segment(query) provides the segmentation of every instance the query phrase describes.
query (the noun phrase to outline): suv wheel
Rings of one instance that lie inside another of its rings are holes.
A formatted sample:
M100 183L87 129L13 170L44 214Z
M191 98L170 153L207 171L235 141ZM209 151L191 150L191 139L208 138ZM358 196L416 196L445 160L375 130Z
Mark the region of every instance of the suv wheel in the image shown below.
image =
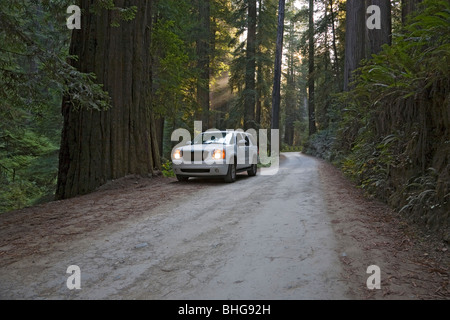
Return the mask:
M250 170L247 171L248 175L251 176L256 176L257 174L257 165L255 164L253 164L250 169Z
M236 180L236 164L234 163L230 164L229 164L227 176L226 174L225 178L225 182L230 183L235 182Z

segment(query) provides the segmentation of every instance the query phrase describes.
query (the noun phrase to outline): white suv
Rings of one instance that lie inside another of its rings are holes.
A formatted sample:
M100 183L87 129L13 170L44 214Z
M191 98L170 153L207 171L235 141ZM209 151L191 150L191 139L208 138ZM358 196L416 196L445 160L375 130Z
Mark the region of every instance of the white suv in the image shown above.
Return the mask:
M218 176L224 177L226 182L235 182L237 172L247 171L249 176L254 176L257 174L258 152L257 142L254 136L249 133L238 131L207 131L196 136L194 140L185 146L175 148L172 153L172 157L173 169L179 181L186 181L191 177Z

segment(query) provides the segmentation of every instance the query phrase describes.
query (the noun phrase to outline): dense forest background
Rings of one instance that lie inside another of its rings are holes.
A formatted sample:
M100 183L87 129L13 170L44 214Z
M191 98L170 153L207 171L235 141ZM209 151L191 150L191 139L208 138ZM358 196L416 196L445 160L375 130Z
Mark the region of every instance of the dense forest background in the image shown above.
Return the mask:
M450 29L450 6L448 1L326 0L281 1L275 0L170 0L132 1L0 0L0 213L55 199L61 199L91 192L107 181L131 174L150 175L170 171L171 133L178 128L193 130L194 120L202 120L205 128L273 128L273 93L279 7L284 11L283 47L280 108L278 118L283 150L300 150L333 162L371 196L379 198L413 219L444 235L448 232L450 205L450 107L449 103ZM71 15L65 11L72 3L82 8L81 30L67 30L66 19ZM372 3L381 8L381 29L368 29L367 22L371 16L366 10Z

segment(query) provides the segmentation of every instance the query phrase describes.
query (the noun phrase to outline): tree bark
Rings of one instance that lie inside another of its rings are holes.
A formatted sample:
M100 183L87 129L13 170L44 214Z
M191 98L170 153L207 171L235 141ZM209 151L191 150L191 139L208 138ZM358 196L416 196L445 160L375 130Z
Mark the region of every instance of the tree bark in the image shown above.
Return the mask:
M75 112L70 102L70 95L63 98L62 111L64 119L61 143L57 190L56 195L57 199L64 199L91 192L109 180L116 179L130 174L147 175L153 173L154 168L160 169L159 149L156 139L156 130L151 109L150 92L151 85L150 72L151 68L149 51L151 38L151 1L115 1L116 6L121 7L134 5L138 8L135 18L131 21L121 21L119 27L112 27L111 22L116 11L104 10L98 14L91 13L92 1L82 0L81 7L83 14L81 30L74 30L69 54L78 56L78 60L71 60L72 65L82 72L96 74L98 82L104 85L104 89L110 94L112 106L108 111L96 111L84 109Z
M353 79L353 73L359 66L360 62L365 56L365 48L366 10L365 1L357 0L347 0L346 9L346 28L345 51L344 87L344 91L347 91L351 89L351 83Z
M256 125L255 129L259 129L261 126L262 102L262 96L263 92L262 88L263 82L263 68L261 58L262 53L261 52L261 39L262 35L261 20L262 9L263 3L262 5L262 0L258 0L258 17L259 21L257 24L257 47L256 51L258 59L256 63L257 67L256 74L257 72L256 79L257 77L256 86L256 108L255 121Z
M334 57L335 65L334 65L336 77L338 77L340 73L339 68L339 58L338 54L336 37L335 18L335 14L333 6L333 0L329 0L331 18L332 30L332 42L334 54Z
M423 1L421 0L402 0L402 21L403 25L405 25L408 15L409 15L416 10L417 10L417 5Z
M370 59L373 54L377 54L382 50L382 45L387 44L391 45L392 28L392 24L391 5L390 0L366 0L366 6L376 5L380 7L381 13L381 29L372 29L366 28L367 32L367 39L366 58Z
M244 95L244 126L245 130L252 128L255 128L255 115L256 93L256 83L255 79L256 67L256 38L257 16L257 9L256 0L248 0L248 23L247 38L246 61L245 86Z
M296 48L294 30L295 32L295 21L291 20L290 23L289 35L288 44L288 51L287 55L288 65L286 79L286 87L284 95L285 103L285 108L284 143L289 146L293 146L294 136L294 123L296 119L297 95L295 71L295 54L297 50Z
M309 0L309 64L308 87L308 107L309 129L309 135L314 135L317 131L315 113L315 81L314 77L315 65L315 58L314 27L314 0Z
M281 96L280 98L281 82L281 73L283 49L284 28L285 8L285 0L279 0L278 19L278 25L276 49L275 59L274 76L274 82L272 96L272 110L271 129L279 129L280 124L279 123L280 104Z
M211 15L210 0L198 0L198 7L200 23L201 28L197 42L198 67L200 71L200 75L197 86L197 98L199 106L202 111L203 130L211 129L210 116L210 62L211 40Z

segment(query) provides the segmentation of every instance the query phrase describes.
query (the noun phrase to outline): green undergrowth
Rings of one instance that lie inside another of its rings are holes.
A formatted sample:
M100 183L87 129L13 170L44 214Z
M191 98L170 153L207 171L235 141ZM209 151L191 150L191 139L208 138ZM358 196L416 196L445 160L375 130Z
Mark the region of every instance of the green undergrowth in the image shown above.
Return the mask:
M353 90L340 95L341 103L340 117L337 128L323 131L311 137L304 147L307 152L335 163L371 197L375 197L386 202L413 221L426 227L446 240L450 240L450 101L450 4L446 1L432 1L426 0L421 13L411 20L401 33L395 35L391 46L384 46L383 51L369 60L361 67Z

